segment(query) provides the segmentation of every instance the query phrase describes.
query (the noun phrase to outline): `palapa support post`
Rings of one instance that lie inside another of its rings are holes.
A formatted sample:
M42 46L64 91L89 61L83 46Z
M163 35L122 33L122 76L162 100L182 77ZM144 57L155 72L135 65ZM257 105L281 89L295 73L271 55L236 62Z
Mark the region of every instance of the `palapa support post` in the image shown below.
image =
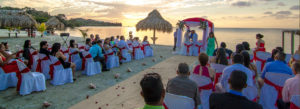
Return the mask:
M282 33L282 47L284 51L284 30Z
M295 32L291 32L291 54L294 54L294 36Z
M156 38L155 35L155 30L154 28L153 37L153 44L155 45Z

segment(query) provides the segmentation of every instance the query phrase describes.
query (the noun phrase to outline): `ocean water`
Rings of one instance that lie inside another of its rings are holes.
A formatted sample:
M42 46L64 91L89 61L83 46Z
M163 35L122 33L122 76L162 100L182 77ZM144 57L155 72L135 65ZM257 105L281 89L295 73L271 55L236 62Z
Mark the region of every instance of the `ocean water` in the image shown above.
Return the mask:
M235 46L239 43L242 43L243 41L247 41L250 45L251 48L255 48L256 38L256 34L259 33L263 34L264 36L263 40L265 41L265 46L267 50L269 52L274 48L282 45L282 30L285 30L283 29L275 29L255 28L215 28L215 35L217 39L218 43L223 42L227 43L227 48L231 48L229 49L235 50ZM79 27L73 29L69 28L64 31L56 31L56 33L66 32L70 33L71 36L80 37L82 36L79 30L77 29L88 29L88 34L99 34L100 38L104 38L119 35L124 35L127 40L130 31L132 31L134 37L139 37L141 41L142 40L144 36L152 37L153 35L153 31L141 31L137 32L135 28L136 27ZM168 33L156 32L156 37L159 37L155 44L166 45L173 45L174 43L173 33ZM285 36L285 50L286 54L291 52L291 34L286 33ZM199 40L202 40L202 30L201 30L197 28L191 28L195 30L198 35ZM300 42L299 36L295 34L295 51L298 47ZM149 42L152 43L152 39L148 38ZM176 29L174 27L173 31Z

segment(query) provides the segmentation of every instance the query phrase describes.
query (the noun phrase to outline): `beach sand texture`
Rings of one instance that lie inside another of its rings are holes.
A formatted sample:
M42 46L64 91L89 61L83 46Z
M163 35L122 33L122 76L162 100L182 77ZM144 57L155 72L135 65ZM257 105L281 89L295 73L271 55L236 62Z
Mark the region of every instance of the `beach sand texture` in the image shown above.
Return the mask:
M82 71L77 71L76 74L77 79L76 82L63 85L59 86L54 86L50 84L50 80L47 80L46 84L47 88L45 92L34 92L30 95L22 96L18 95L15 88L9 88L3 91L0 91L0 109L38 109L43 108L43 102L47 101L52 104L52 105L46 109L64 109L68 108L77 103L83 100L86 100L86 96L88 95L91 97L96 94L127 79L128 78L152 66L173 56L172 51L172 46L167 46L157 45L153 47L154 53L154 57L149 57L139 60L135 60L128 63L123 63L120 67L111 69L111 71L105 72L91 76L86 76L81 74ZM36 38L18 38L12 39L5 38L6 41L8 41L11 47L11 50L16 49L16 45L23 45L25 39L31 39L33 44L38 50L38 43L42 40L46 40L51 43L58 42L62 42L61 38L57 36L52 37ZM89 89L89 84L91 83L95 84L97 88L95 89ZM78 38L70 37L70 39L74 39L78 41L82 41L82 38L76 37ZM118 73L121 76L117 79L114 78L114 75ZM128 67L132 69L132 72L127 72ZM142 63L146 63L146 66L143 66ZM153 59L157 60L154 62L151 60ZM138 91L134 93L139 93ZM115 96L115 94L110 96Z
M107 89L93 96L92 96L85 100L69 108L70 109L124 109L132 109L139 108L144 106L144 101L140 94L141 89L139 83L142 78L144 74L154 72L158 73L161 75L163 82L165 88L168 81L168 80L176 76L176 72L178 64L181 62L185 62L190 65L194 64L197 59L197 57L178 56L174 56L170 58L169 58L164 61L157 64L143 71L142 71L126 80Z

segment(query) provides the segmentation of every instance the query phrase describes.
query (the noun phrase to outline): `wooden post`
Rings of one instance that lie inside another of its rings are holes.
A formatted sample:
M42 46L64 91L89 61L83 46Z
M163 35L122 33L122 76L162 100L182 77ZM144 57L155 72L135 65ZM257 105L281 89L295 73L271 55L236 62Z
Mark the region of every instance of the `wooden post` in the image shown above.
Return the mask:
M155 30L154 28L153 39L153 43L155 46L155 41L156 39L155 34Z
M291 32L291 54L294 54L294 36L295 32Z
M282 31L282 47L284 51L284 31Z

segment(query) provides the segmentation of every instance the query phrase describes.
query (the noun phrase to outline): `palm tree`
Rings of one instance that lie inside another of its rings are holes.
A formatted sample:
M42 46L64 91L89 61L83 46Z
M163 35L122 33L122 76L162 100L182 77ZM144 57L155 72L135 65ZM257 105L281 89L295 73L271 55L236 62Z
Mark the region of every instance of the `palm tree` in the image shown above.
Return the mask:
M84 30L80 29L78 29L81 33L84 40L85 40L88 35L87 36L88 29Z

